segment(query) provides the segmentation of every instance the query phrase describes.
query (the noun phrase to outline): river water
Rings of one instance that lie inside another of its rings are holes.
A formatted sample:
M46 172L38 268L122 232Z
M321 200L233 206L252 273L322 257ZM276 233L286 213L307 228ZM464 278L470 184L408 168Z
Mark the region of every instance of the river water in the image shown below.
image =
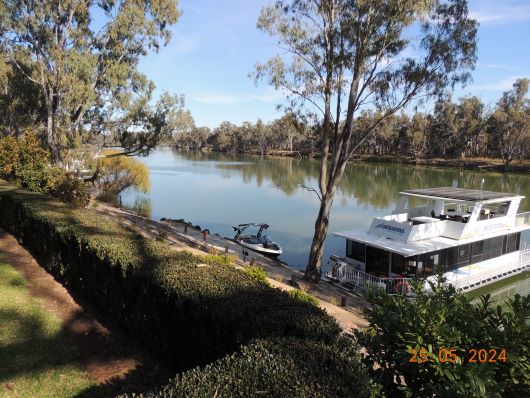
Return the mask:
M315 160L176 151L169 148L163 148L152 152L149 156L137 158L150 168L151 192L145 195L132 190L122 193L123 205L142 211L157 221L162 217L178 219L182 218L222 236L233 236L232 225L251 222L268 223L268 235L281 245L284 251L281 259L296 268L303 269L307 260L319 203L317 195L301 186L318 188L319 161ZM390 214L399 199L399 192L406 189L449 186L476 189L481 189L481 180L485 179L482 189L526 195L518 212L530 211L530 176L525 174L507 173L496 173L445 168L376 163L351 163L348 167L333 204L329 232L368 227L373 217ZM330 254L344 254L345 242L330 233L326 241L324 258L326 262ZM530 234L526 234L523 239L530 241Z

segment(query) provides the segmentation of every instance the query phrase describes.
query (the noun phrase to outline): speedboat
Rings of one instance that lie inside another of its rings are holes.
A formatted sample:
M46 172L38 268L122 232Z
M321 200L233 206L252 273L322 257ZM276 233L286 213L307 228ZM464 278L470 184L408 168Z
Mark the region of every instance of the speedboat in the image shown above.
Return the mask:
M282 248L275 242L266 235L262 235L263 231L269 227L269 224L259 223L249 223L245 224L241 224L237 226L232 226L236 234L233 239L235 241L241 245L248 248L265 255L275 257L282 254ZM243 235L243 233L246 229L253 227L258 228L257 234L253 235Z

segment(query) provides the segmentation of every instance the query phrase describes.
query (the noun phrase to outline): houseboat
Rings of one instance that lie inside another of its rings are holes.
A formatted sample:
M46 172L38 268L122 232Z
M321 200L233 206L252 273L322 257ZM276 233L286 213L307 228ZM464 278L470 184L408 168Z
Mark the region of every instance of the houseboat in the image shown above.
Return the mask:
M417 278L424 280L426 289L430 286L427 280L433 280L442 270L448 283L460 290L467 291L530 269L530 246L521 241L521 234L530 228L530 212L516 213L524 196L515 194L447 187L440 188L413 189L400 192L401 197L395 210L391 215L374 218L368 230L360 229L335 232L335 236L344 238L346 242L345 256L332 255L328 263L329 269L324 279L351 289L373 285L383 287L390 293L410 293L410 280Z

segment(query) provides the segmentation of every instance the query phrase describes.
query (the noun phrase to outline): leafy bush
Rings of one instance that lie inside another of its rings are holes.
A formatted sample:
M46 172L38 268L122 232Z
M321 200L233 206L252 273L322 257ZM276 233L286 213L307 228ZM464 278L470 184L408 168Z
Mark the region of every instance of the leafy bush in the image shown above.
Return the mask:
M217 397L252 398L256 397L325 398L342 397L346 398L375 396L377 391L360 362L359 357L350 341L330 346L318 342L288 338L257 340L242 348L241 352L225 357L202 369L196 368L180 375L158 391L146 394L143 398L196 398Z
M72 175L67 173L62 168L49 165L50 157L48 152L41 147L35 135L31 133L20 139L16 139L10 136L0 139L0 177L15 182L21 186L35 192L50 193L65 202L78 206L86 206L90 198L90 188L88 184Z
M0 139L0 173L1 177L11 181L15 181L21 186L36 192L48 192L50 189L50 181L54 179L54 171L49 166L49 153L41 147L35 135L31 133L22 138L16 138L9 136Z
M293 289L289 291L289 296L294 299L303 302L308 303L314 306L318 306L318 301L316 298L309 294L299 289Z
M261 266L249 266L244 269L244 271L249 277L258 282L267 286L271 286L266 273Z
M78 207L83 207L87 206L90 200L90 187L87 183L80 179L68 174L64 174L58 183L51 189L50 193L62 201Z
M235 265L234 260L233 258L227 255L211 254L209 254L202 257L204 263L212 265L220 265L229 266L233 267Z
M42 195L0 184L0 222L23 242L34 254L41 264L59 280L102 311L110 315L117 324L158 353L176 369L185 369L209 363L228 353L236 351L239 346L255 338L289 336L333 342L341 331L336 322L320 309L297 300L291 300L287 294L264 286L231 266L195 267L205 259L189 253L176 251L154 240L145 238L135 231L130 230L87 209L73 207Z
M518 296L511 302L509 311L503 311L500 307L494 308L489 301L489 296L482 297L480 304L474 304L450 286L440 284L432 284L432 293L424 293L421 284L413 284L413 291L417 295L415 300L409 300L403 295L390 296L380 289L369 292L373 308L365 310L370 325L367 329L355 332L358 342L366 351L366 364L391 397L412 396L418 397L449 396L483 397L487 396L520 397L527 396L530 389L530 323L530 296L523 298ZM488 352L495 348L499 354L505 348L508 362L469 363L471 349L484 349ZM411 348L418 354L423 353L425 361L417 358L415 362L410 362L412 357ZM449 349L454 351L456 362L448 361L445 355Z
M150 186L149 170L147 166L141 162L129 156L114 156L120 153L118 150L105 150L100 154L104 155L97 160L97 174L96 183L101 192L107 193L112 195L116 195L128 188L133 187L142 192L149 192Z

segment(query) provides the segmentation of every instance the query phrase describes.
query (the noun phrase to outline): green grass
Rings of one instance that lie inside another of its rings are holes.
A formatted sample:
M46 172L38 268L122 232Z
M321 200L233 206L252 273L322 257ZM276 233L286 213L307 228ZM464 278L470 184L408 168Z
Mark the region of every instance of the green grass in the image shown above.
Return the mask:
M61 321L54 315L43 309L39 302L31 296L23 279L14 269L3 261L0 256L0 397L60 397L93 396L95 382L90 379L79 360L78 353L61 329Z

